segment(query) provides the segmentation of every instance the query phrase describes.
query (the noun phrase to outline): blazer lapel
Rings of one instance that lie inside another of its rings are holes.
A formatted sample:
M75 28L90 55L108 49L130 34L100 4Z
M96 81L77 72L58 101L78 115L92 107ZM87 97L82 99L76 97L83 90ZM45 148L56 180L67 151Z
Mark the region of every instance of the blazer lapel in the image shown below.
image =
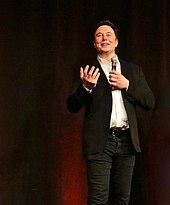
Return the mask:
M110 85L104 72L100 64L97 59L96 59L94 63L92 64L97 68L99 68L100 75L99 79L100 83L104 85L106 87L108 88L106 89L110 89Z

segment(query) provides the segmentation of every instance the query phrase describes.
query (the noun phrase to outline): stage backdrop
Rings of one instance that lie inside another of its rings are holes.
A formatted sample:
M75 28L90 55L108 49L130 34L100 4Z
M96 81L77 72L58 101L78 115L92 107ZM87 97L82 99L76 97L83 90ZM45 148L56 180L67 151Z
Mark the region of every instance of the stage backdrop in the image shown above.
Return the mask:
M162 101L167 101L166 94L160 95L165 89L170 76L170 61L169 57L170 43L169 39L170 29L169 0L150 0L136 1L114 0L88 0L84 1L42 0L0 0L0 116L0 204L9 205L86 205L87 188L86 179L86 171L81 148L82 137L81 133L84 110L76 114L70 114L66 108L66 99L70 92L71 85L77 61L81 58L94 53L90 31L91 27L98 19L107 18L115 22L120 29L118 54L122 58L141 65L151 88L159 102L153 116L149 113L138 109L139 129L143 154L137 158L132 187L131 205L169 205L170 188L167 182L169 176L169 156L168 151L169 147L168 132L164 132L168 125L163 129L156 129L160 123L168 119L168 112L164 111Z

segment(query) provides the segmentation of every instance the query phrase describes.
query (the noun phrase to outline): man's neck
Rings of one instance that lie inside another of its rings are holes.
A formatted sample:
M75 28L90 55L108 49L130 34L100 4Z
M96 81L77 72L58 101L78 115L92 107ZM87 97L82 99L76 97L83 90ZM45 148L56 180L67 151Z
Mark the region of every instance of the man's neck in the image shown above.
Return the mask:
M116 55L115 53L107 54L106 53L102 54L99 53L98 56L103 59L105 59L109 61Z

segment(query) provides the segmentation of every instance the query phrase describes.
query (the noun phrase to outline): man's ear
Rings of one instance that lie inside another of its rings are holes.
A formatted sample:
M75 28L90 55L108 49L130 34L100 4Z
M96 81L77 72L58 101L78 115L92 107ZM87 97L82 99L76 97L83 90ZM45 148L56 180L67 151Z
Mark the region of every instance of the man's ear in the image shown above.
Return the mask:
M115 47L119 46L118 45L118 39L116 39L116 42Z
M93 40L93 45L96 50L96 46L94 41Z

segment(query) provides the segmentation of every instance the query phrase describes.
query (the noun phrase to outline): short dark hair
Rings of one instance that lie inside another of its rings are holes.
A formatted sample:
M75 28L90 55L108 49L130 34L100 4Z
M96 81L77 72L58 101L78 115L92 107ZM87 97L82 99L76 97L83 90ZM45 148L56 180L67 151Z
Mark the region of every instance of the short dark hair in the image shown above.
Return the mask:
M97 23L94 27L93 31L93 35L94 35L97 29L98 28L103 25L107 25L111 27L113 30L117 39L118 39L118 32L119 32L117 27L115 27L117 26L113 24L110 20L106 19L107 20L102 20Z

